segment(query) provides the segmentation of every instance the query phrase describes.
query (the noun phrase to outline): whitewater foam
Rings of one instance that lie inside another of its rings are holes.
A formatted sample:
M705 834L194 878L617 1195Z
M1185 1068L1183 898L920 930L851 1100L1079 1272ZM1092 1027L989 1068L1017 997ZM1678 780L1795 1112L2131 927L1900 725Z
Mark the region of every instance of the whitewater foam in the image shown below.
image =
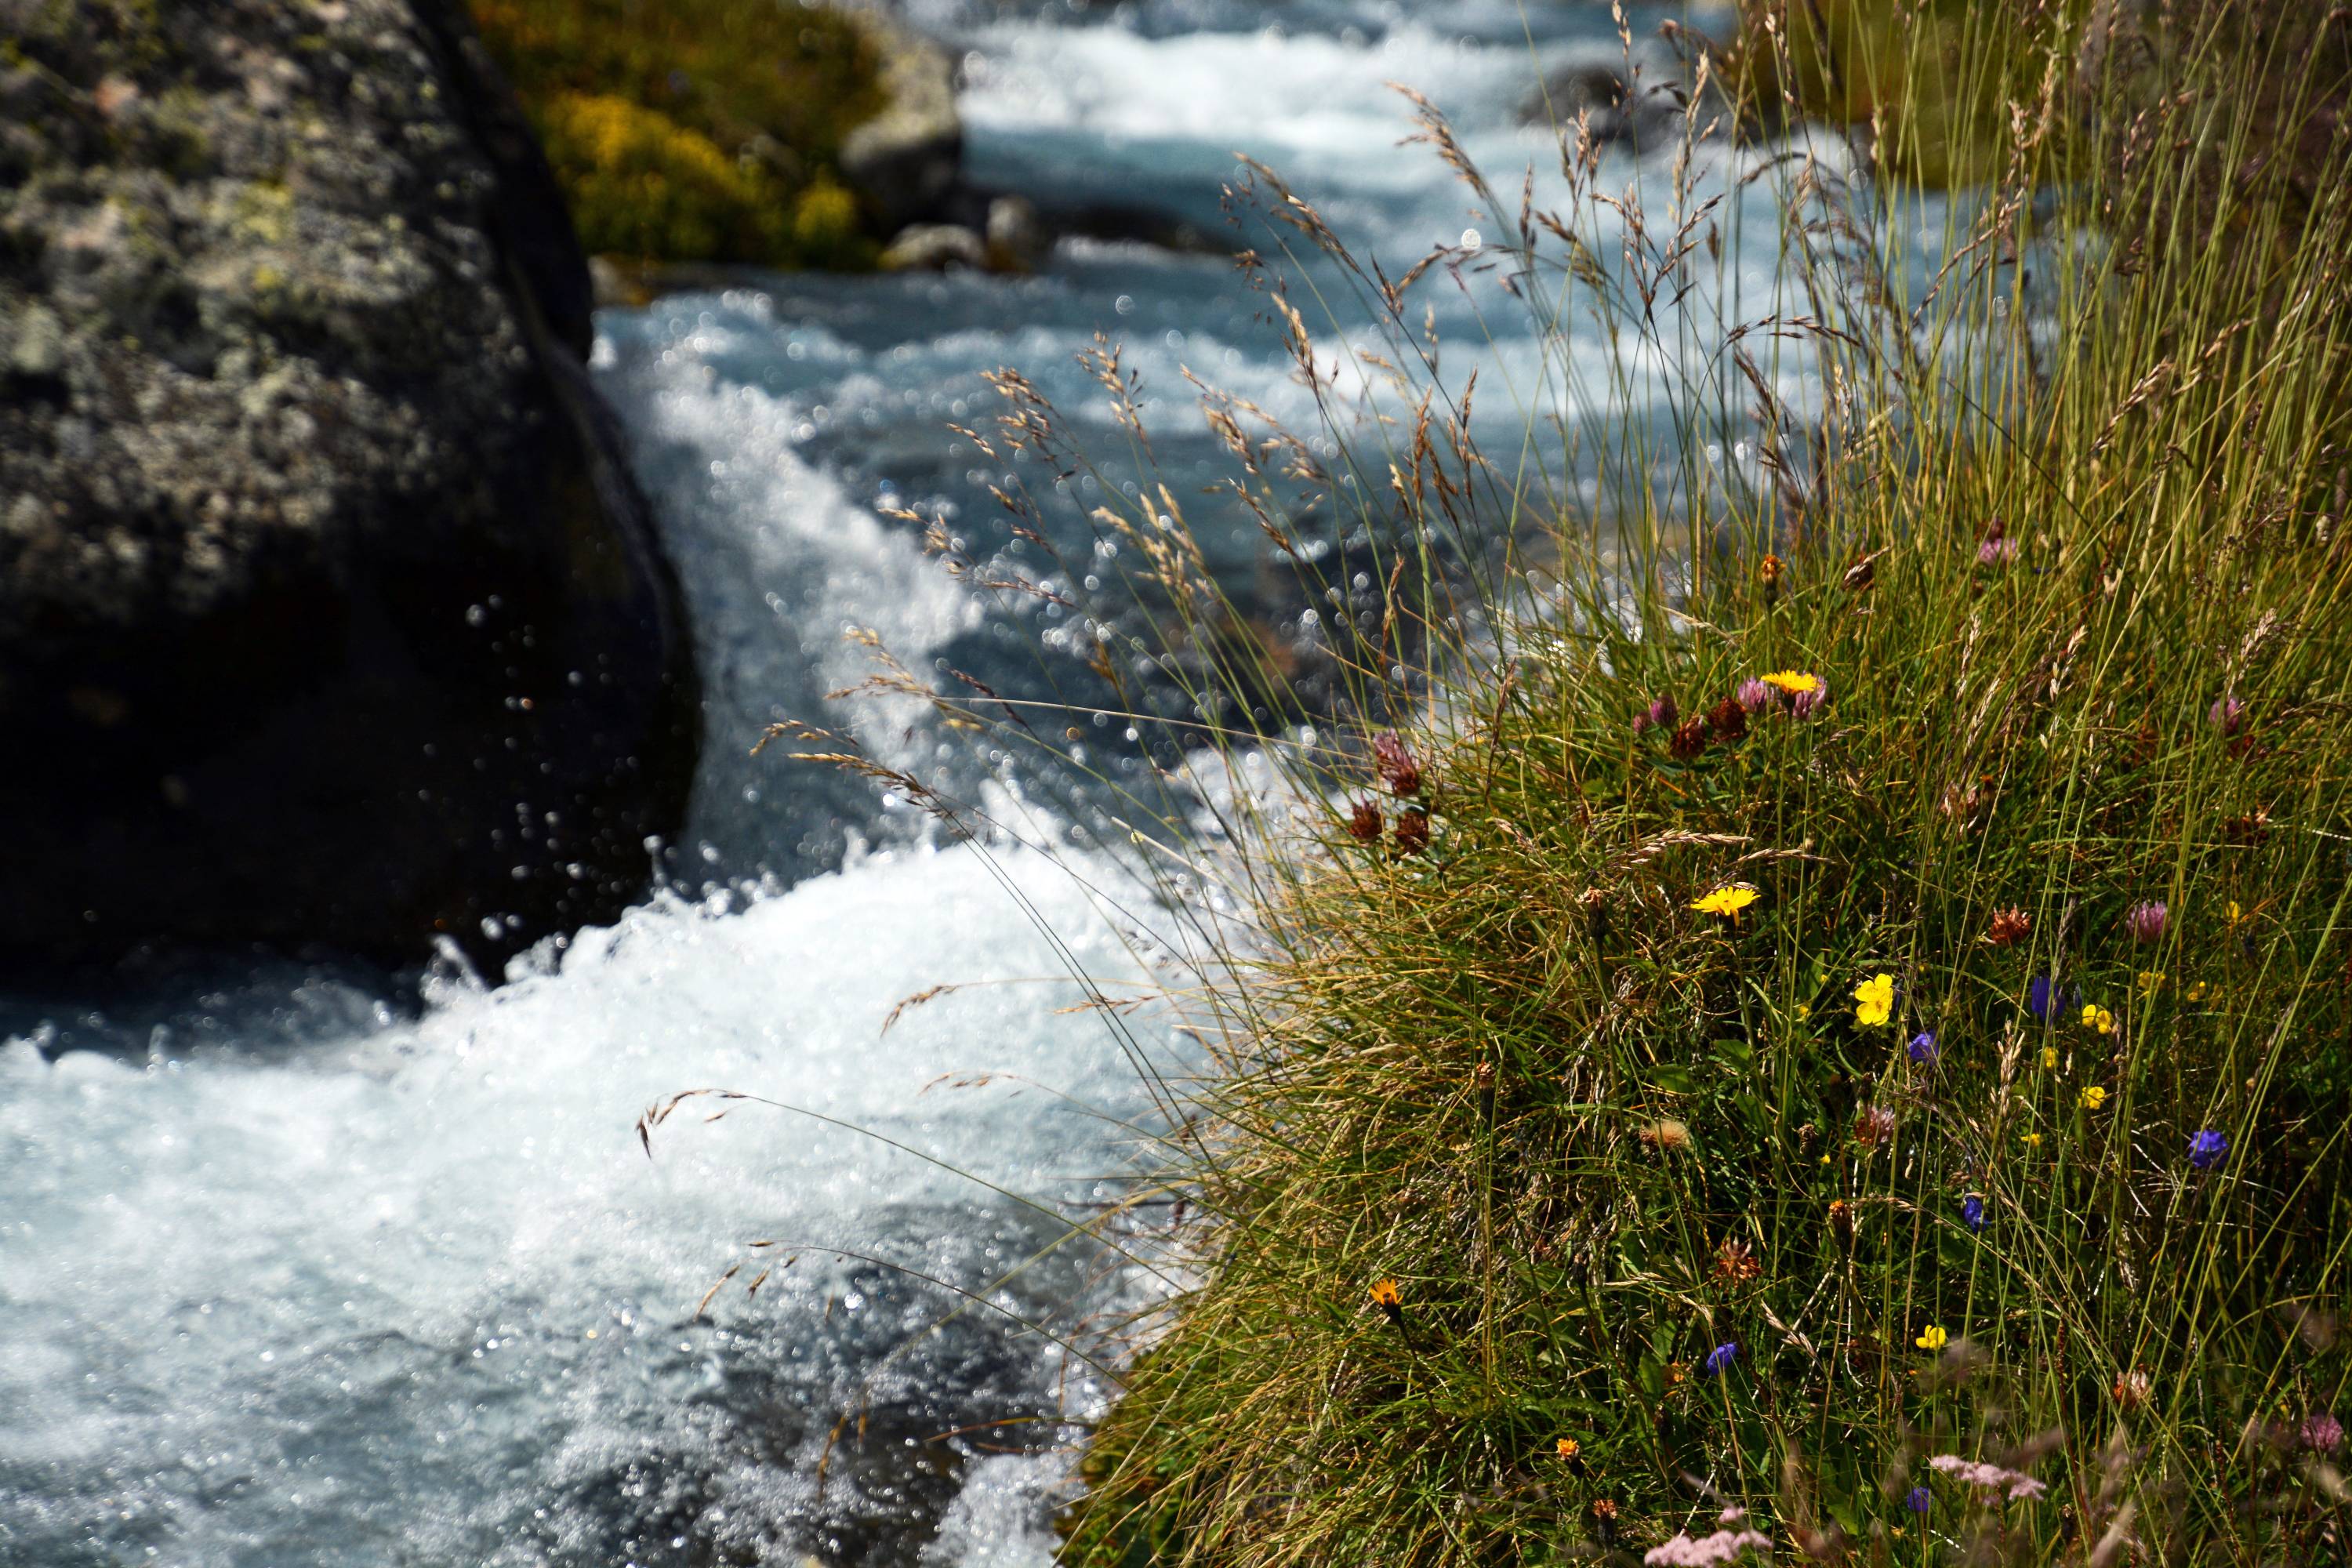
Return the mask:
M1082 994L1000 877L1099 975L1134 975L1134 963L1067 871L1032 853L965 847L877 858L735 911L664 900L576 942L556 967L487 992L444 981L421 1018L286 1058L126 1058L8 1043L0 1058L0 1561L234 1564L668 1562L723 1542L794 1545L843 1562L924 1460L956 1468L936 1434L958 1425L1087 1405L1100 1392L1082 1365L984 1310L924 1337L955 1296L823 1248L874 1255L1061 1323L1130 1287L1098 1249L1071 1248L990 1291L1055 1227L969 1180L838 1126L742 1105L716 1124L692 1101L640 1152L632 1119L656 1096L707 1084L777 1091L802 1107L876 1131L1013 1191L1071 1205L1114 1196L1130 1136L1022 1080L1048 1085L1115 1116L1150 1115L1139 1079L1095 1017L1055 1013ZM837 1415L881 1410L892 1463L820 1498L812 1460ZM1031 1528L1050 1465L986 1506ZM698 1323L693 1306L729 1264L754 1260ZM941 982L982 983L909 1009L880 1033L899 1001ZM746 1301L751 1269L796 1252L801 1259Z

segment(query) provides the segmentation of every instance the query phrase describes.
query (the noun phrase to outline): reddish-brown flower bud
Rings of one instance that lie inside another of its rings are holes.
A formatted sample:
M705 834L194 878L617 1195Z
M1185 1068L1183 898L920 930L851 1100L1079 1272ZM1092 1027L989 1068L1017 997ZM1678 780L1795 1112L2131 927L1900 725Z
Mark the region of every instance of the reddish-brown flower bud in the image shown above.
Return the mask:
M2126 1410L2137 1409L2147 1403L2153 1392L2153 1379L2144 1368L2135 1367L2128 1371L2119 1373L2111 1389L2111 1394L2116 1402Z
M1393 834L1397 853L1406 856L1417 854L1426 849L1430 841L1430 825L1428 813L1416 808L1408 810L1400 815L1394 826Z
M1708 721L1704 718L1695 718L1675 730L1669 743L1669 752L1675 759L1686 761L1699 757L1706 749L1710 737Z
M1986 940L1993 945L2008 946L2031 933L2032 919L2020 908L2012 908L1994 914Z
M1706 713L1706 720L1716 736L1727 742L1744 738L1747 732L1748 718L1747 710L1737 698L1727 698Z
M1417 795L1422 787L1422 774L1417 760L1395 731L1387 731L1374 737L1371 744L1377 773L1381 783L1395 795L1401 798Z
M1352 804L1348 827L1350 837L1360 842L1375 842L1381 837L1384 826L1382 816L1377 804L1370 800L1359 800Z
M1717 1250L1713 1271L1717 1283L1736 1287L1753 1281L1760 1275L1761 1266L1745 1243L1735 1238L1728 1238Z

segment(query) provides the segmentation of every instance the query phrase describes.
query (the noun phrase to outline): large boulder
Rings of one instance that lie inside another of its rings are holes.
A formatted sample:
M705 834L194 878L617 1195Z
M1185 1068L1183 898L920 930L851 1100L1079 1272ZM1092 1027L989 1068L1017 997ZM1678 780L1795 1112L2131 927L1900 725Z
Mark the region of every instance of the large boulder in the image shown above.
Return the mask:
M614 913L648 877L651 847L682 813L697 742L695 673L675 588L608 417L588 384L590 282L554 182L455 0L0 1L0 963L93 955L151 940L324 946L398 959L425 953L436 933L492 951Z

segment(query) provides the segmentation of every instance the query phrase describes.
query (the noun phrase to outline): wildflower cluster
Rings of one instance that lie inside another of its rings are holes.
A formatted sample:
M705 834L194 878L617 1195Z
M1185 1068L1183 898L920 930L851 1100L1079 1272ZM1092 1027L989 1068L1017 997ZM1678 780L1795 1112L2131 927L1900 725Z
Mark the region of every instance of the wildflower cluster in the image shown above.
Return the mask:
M2047 1494L2045 1482L2020 1471L1947 1453L1937 1455L1929 1459L1930 1468L1966 1485L2005 1495L2010 1500L2039 1500Z
M1769 710L1785 711L1800 719L1812 719L1827 702L1827 684L1814 674L1791 670L1745 679L1731 696L1725 697L1701 715L1683 721L1674 697L1665 694L1652 700L1633 717L1633 728L1636 734L1653 730L1666 735L1666 753L1675 761L1687 763L1700 759L1713 746L1733 746L1749 737L1749 717Z

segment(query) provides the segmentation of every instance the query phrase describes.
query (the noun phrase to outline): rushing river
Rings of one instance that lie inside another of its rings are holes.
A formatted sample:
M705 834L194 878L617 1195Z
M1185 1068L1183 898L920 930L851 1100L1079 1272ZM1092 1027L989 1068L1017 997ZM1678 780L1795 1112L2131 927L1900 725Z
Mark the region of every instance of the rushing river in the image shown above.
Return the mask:
M1217 466L1181 369L1310 426L1312 410L1255 294L1225 258L1099 239L1066 241L1033 277L777 278L604 317L597 374L631 428L695 615L708 690L708 753L671 891L488 984L455 963L413 976L314 963L155 968L101 994L0 997L0 1563L252 1565L1044 1563L1080 1427L1107 1389L1066 1342L1160 1288L1107 1248L1071 1246L1014 1192L1076 1216L1119 1194L1155 1110L1130 1050L1184 1066L1163 1021L1139 1016L1125 1043L1076 1002L1075 966L1115 990L1164 966L1147 913L1108 913L1072 870L1118 879L1089 843L1104 822L900 700L824 701L872 668L846 629L868 628L912 669L961 668L1010 696L1083 691L1095 628L1034 598L1007 603L944 575L893 507L977 521L996 472L946 428L994 412L980 372L1013 364L1116 445L1076 354L1104 331L1126 343L1163 472L1206 479ZM1543 68L1620 56L1607 7L1548 0L1181 0L1016 6L915 0L910 14L963 51L971 178L1053 205L1143 205L1236 246L1220 200L1240 149L1276 167L1392 272L1491 218L1424 149L1405 148L1402 79L1444 105L1507 185L1558 154L1517 116ZM945 840L914 811L845 776L746 754L768 722L831 715L895 763L950 777L1062 853ZM1477 278L1424 288L1443 331L1504 372L1536 359L1523 316ZM633 1121L661 1095L710 1084L750 1089L830 1117L690 1101L641 1150ZM1211 559L1246 603L1262 558L1254 527L1202 512ZM1086 721L1081 742L1113 778L1143 766L1117 727ZM1071 576L1115 566L1080 536ZM885 1023L902 998L949 983L957 989ZM698 1318L704 1291L736 1262L747 1266ZM1264 615L1312 619L1273 594Z

